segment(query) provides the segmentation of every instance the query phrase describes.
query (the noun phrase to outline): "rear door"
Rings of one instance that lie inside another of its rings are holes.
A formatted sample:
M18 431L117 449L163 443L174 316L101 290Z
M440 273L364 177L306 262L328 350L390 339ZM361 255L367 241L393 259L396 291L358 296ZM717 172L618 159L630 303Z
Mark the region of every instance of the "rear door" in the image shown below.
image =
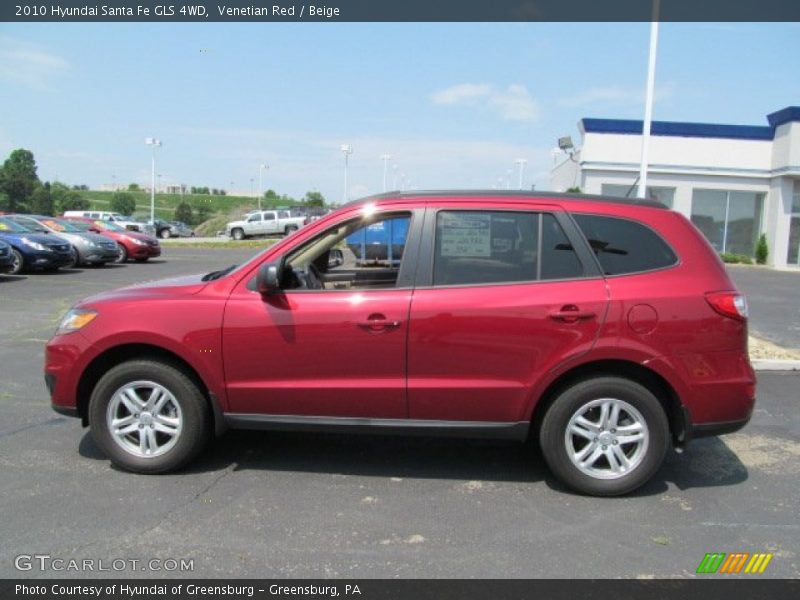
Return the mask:
M534 382L563 362L587 352L595 342L607 310L607 287L577 230L558 206L542 206L537 209L511 204L485 210L466 204L427 209L417 282L412 302L409 333L408 370L409 417L413 419L507 422L526 421Z

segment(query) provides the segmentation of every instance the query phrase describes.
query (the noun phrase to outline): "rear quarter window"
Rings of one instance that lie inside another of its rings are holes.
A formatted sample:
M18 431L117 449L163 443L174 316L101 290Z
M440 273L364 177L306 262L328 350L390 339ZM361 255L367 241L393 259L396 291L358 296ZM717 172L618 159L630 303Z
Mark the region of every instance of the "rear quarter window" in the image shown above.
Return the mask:
M615 275L651 271L665 268L675 265L678 261L677 256L663 238L650 228L638 222L622 218L583 214L572 214L574 219L583 233L606 275Z

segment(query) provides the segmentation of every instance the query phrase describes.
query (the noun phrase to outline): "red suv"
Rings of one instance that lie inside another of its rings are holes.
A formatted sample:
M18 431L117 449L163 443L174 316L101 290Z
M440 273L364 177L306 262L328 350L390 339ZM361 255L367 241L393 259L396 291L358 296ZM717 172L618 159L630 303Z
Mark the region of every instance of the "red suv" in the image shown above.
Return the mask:
M417 433L523 440L534 435L553 474L575 490L596 495L624 494L645 483L659 468L670 444L683 448L692 437L733 432L748 423L755 399L755 379L747 354L746 305L710 244L685 217L653 202L548 194L479 192L391 193L351 203L283 240L241 266L122 289L88 298L69 311L46 349L45 377L56 412L80 417L113 463L134 472L155 473L176 469L194 458L211 436L229 428ZM364 229L405 232L392 238L392 260L358 260L346 239L375 239L357 233Z

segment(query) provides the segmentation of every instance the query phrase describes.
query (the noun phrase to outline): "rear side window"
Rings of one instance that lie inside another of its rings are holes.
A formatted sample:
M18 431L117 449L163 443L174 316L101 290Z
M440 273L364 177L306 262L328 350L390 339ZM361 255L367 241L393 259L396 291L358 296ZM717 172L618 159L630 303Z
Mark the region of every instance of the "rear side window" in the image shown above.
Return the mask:
M572 214L575 220L588 241L606 275L614 275L647 271L668 267L677 263L677 256L663 239L651 229L640 223L625 219L585 214Z
M526 282L544 279L556 279L583 276L583 268L567 238L553 215L529 212L475 211L439 211L437 218L433 281L433 285L460 285Z

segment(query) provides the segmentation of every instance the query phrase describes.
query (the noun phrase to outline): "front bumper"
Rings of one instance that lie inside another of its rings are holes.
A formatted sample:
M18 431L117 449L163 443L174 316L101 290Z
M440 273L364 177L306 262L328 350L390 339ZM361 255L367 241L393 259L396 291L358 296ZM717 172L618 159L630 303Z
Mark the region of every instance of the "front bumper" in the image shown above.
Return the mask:
M79 258L80 262L90 264L97 264L111 262L117 259L118 256L115 244L114 248L108 247L101 247L86 249L81 249L79 252Z
M71 252L39 251L33 251L23 255L24 264L26 268L55 268L71 264L73 258Z
M131 244L127 249L128 249L129 256L135 259L140 258L154 258L161 255L161 247L149 245L142 246L142 245Z

